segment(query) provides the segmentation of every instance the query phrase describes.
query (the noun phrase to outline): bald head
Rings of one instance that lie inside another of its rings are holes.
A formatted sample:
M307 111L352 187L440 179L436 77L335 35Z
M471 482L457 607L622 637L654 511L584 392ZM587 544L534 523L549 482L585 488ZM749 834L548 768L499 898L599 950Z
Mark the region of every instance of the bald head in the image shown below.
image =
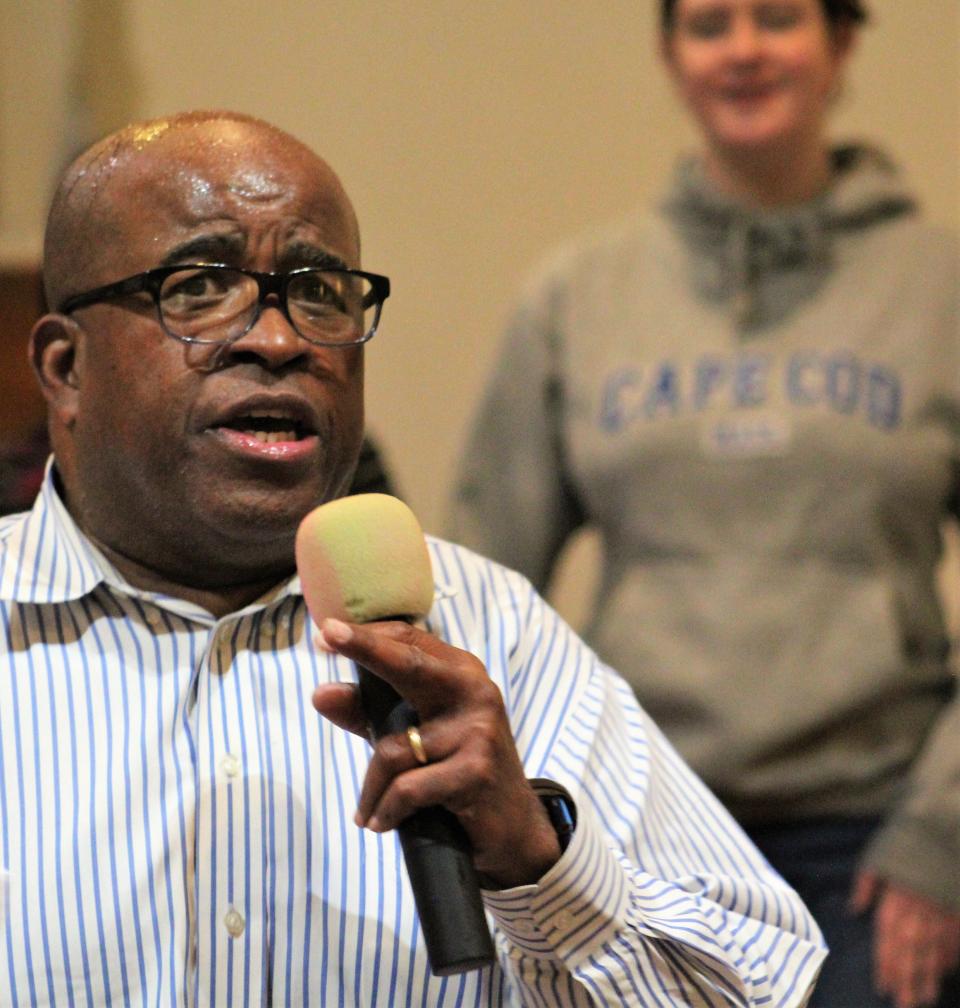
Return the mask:
M256 196L259 186L265 196L281 181L270 179L270 162L277 157L295 161L306 171L316 172L318 187L330 195L330 214L346 218L341 222L353 238L359 255L359 229L350 202L334 172L321 158L293 136L264 121L240 113L200 110L134 123L98 141L77 157L64 173L53 198L47 222L44 246L44 286L48 304L55 309L70 295L116 278L114 264L128 218L138 212L137 194L146 186L155 189L158 182L181 190L197 189L198 202L203 195L190 166L199 156L207 160L213 148L228 162L239 147L263 151L263 171L256 177L248 171L248 179L236 181L243 195Z

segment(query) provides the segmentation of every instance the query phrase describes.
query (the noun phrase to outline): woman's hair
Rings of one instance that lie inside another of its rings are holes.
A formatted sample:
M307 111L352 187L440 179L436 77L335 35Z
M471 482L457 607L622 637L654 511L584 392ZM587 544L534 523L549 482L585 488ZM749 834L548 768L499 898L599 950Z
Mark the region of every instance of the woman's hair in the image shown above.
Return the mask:
M863 0L820 0L827 19L833 26L862 23L866 21L868 14ZM673 26L674 17L677 4L677 0L661 0L661 19L663 30L670 30Z

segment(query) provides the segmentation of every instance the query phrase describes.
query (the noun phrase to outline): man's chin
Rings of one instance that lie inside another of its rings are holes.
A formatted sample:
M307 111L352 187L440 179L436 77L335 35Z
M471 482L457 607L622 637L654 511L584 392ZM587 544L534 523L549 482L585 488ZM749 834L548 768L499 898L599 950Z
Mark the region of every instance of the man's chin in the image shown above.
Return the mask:
M211 511L211 531L221 539L225 537L238 543L250 545L271 543L280 540L293 540L300 522L320 501L323 495L275 494L268 495L263 494L244 496L223 504Z
M261 547L268 550L282 544L289 547L291 552L297 529L305 516L318 506L347 492L350 483L344 479L333 486L296 486L285 488L254 486L212 503L206 521L211 538L224 543L229 542L251 554L260 552Z

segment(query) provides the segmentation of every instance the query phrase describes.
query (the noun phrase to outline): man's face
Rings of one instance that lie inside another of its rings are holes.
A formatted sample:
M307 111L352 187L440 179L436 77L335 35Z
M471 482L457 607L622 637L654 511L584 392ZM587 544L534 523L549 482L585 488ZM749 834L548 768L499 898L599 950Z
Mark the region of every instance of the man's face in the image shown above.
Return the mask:
M70 507L84 528L105 545L145 567L183 583L214 586L290 570L296 524L314 506L343 493L352 471L363 427L361 349L317 348L297 336L277 306L266 305L251 332L222 350L186 345L164 334L148 294L77 310L73 319L80 327L75 364L75 414L66 422L64 471ZM148 143L111 174L103 193L113 244L94 247L96 286L166 263L219 262L260 271L281 271L312 264L331 254L351 268L359 265L358 243L350 207L330 170L302 148L244 123L217 121L177 128Z

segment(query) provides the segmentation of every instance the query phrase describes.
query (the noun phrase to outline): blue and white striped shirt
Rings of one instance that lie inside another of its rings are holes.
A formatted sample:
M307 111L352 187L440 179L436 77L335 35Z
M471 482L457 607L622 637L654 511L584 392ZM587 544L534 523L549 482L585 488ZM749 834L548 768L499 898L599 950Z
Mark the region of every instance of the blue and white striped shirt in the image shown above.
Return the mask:
M0 523L0 1005L288 1006L802 1005L824 954L819 932L801 902L767 866L637 706L628 688L605 668L519 576L446 542L429 540L438 592L428 624L440 636L480 657L502 692L527 774L565 787L578 807L578 828L564 856L537 885L483 895L494 925L499 962L490 968L447 979L431 976L396 836L358 830L352 819L369 752L365 743L314 714L309 697L316 683L356 677L351 662L316 650L296 577L249 607L219 620L188 602L133 589L78 530L58 498L49 475L34 510Z

